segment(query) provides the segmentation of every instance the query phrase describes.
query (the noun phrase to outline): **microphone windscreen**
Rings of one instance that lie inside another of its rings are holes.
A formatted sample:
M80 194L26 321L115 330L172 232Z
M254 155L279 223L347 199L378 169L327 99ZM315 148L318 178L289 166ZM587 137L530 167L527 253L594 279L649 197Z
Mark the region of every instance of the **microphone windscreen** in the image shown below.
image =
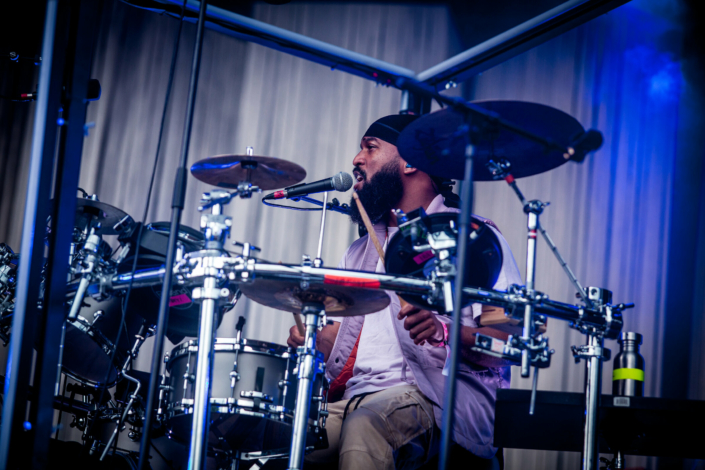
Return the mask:
M340 172L333 177L333 184L336 191L344 192L348 190L352 187L353 183L353 179L351 175L345 172Z

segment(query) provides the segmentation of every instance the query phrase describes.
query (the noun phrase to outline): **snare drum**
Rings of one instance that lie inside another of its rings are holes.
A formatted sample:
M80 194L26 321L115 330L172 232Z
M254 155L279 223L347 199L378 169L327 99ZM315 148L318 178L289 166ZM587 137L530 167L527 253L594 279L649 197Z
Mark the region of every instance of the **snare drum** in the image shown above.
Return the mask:
M209 447L250 452L289 448L296 400L296 356L290 348L266 342L245 339L217 338L214 349L213 372L211 387L211 423ZM166 406L167 426L172 437L185 443L190 440L195 389L195 370L198 351L198 340L192 340L177 346L167 360L167 370L169 374L169 397ZM328 383L323 375L319 373L313 389L307 445L314 445L321 433L323 423L321 411L326 407L323 383Z

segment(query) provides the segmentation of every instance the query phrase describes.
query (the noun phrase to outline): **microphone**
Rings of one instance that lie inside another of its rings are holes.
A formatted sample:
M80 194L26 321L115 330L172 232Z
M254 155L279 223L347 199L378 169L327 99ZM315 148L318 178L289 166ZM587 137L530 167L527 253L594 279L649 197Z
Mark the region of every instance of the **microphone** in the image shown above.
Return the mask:
M599 149L603 143L603 137L602 133L594 129L590 129L573 139L569 148L574 151L566 158L579 163L583 161L588 153Z
M344 172L340 172L334 176L318 181L306 184L301 184L284 189L270 194L264 197L263 200L280 199L289 199L306 196L310 194L335 190L342 192L349 190L353 184L353 177L349 174Z

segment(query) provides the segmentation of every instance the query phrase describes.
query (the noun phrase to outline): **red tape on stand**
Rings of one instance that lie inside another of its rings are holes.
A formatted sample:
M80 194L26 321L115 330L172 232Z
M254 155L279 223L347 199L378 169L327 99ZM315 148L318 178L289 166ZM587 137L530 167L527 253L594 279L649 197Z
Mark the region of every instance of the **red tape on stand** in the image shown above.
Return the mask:
M330 275L324 275L324 284L329 284L346 286L353 287L359 287L377 289L381 287L380 281L372 279L363 279L355 277L342 276Z

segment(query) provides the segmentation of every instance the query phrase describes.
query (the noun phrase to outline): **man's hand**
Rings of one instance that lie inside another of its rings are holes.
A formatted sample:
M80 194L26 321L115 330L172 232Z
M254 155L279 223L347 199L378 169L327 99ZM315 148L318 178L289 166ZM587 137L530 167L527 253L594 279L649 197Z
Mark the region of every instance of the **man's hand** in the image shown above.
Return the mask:
M290 332L289 336L287 340L287 345L290 347L295 349L300 346L304 345L305 338L300 334L296 325L290 328Z
M317 350L324 353L324 359L327 361L335 343L340 325L340 323L334 321L322 328L317 335L316 346ZM287 345L290 347L295 349L300 346L304 346L305 337L300 334L296 325L290 328L290 333L287 339Z
M410 304L405 304L397 315L399 320L404 320L404 328L408 331L411 338L417 346L427 341L432 345L436 345L443 341L444 335L443 328L441 323L433 312L427 310L423 310Z

